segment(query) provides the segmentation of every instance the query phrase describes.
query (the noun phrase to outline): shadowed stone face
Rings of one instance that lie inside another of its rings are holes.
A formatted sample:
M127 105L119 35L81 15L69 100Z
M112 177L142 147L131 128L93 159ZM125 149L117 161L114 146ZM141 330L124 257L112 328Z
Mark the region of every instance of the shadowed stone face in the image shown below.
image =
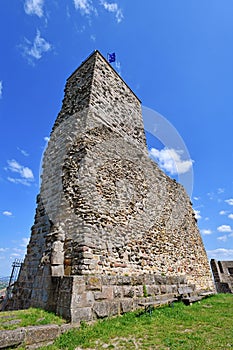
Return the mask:
M63 170L63 190L65 195L76 215L79 215L82 219L91 224L104 227L108 225L114 226L118 224L127 224L128 216L132 218L141 213L148 189L143 168L137 160L139 159L139 150L132 148L132 145L106 127L93 130L84 139L80 139L73 144L68 153L65 159ZM127 158L127 153L131 150L131 160ZM88 194L85 188L89 189Z

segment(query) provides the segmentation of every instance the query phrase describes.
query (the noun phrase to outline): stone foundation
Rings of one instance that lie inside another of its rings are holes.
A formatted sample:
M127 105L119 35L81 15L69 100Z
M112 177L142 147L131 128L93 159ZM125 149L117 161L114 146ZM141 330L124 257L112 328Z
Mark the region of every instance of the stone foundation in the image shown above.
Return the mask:
M184 276L172 276L168 277L150 274L129 276L119 275L112 276L108 275L95 275L75 276L53 277L50 286L50 299L47 305L47 309L55 312L70 321L76 323L82 320L89 321L100 318L118 315L141 308L140 304L158 302L158 305L167 304L175 298L179 299L202 292L196 290L195 285L188 284ZM37 306L37 301L35 300L35 306ZM55 310L52 305L56 305ZM42 292L38 289L39 294ZM31 306L34 306L32 301Z

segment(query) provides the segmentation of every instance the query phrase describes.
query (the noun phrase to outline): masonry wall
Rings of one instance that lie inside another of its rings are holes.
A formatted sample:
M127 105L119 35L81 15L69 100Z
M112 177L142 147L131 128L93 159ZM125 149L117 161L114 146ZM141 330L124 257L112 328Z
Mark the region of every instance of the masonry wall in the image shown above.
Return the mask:
M188 285L184 276L177 276L169 277L152 274L139 274L130 276L124 275L97 275L71 276L66 276L60 281L59 290L59 296L57 304L57 313L64 316L73 322L78 322L81 320L90 321L94 319L117 315L142 308L145 303L151 303L159 305L169 304L178 299L191 294L195 295L196 291L194 285Z
M211 259L211 266L215 284L217 292L220 293L233 293L233 261L218 261L214 259Z
M185 276L186 283L194 285L197 291L214 290L213 283L206 254L190 201L183 187L163 173L148 156L142 119L140 101L125 83L99 53L95 51L67 81L62 108L54 125L48 146L44 156L42 181L35 220L24 266L19 278L13 304L25 307L32 305L61 311L66 309L60 301L62 286L65 280L70 282L70 308L75 309L75 276L121 276L162 275L173 278ZM93 311L89 311L94 318Z

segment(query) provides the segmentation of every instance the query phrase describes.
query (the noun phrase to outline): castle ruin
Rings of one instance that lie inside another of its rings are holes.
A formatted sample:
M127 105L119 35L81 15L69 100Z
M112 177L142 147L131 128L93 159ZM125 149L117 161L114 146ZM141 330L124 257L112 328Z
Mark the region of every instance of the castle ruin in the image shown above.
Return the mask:
M211 267L217 292L220 293L233 293L233 261L218 261L214 259L211 259Z
M214 292L214 287L204 246L198 229L190 200L183 187L163 173L156 164L149 158L142 119L141 104L137 97L99 52L95 51L67 80L62 108L55 122L43 161L43 171L40 192L37 198L37 209L25 260L17 281L9 304L12 309L33 307L39 307L56 312L71 321L90 320L136 309L144 301L162 301L191 291L197 294Z

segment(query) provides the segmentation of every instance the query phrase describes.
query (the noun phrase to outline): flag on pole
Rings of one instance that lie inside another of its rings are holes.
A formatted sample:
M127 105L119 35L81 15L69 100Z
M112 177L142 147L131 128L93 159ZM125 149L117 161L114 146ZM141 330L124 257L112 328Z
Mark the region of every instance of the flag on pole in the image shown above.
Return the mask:
M108 62L111 63L115 62L116 60L116 54L114 53L108 53Z

